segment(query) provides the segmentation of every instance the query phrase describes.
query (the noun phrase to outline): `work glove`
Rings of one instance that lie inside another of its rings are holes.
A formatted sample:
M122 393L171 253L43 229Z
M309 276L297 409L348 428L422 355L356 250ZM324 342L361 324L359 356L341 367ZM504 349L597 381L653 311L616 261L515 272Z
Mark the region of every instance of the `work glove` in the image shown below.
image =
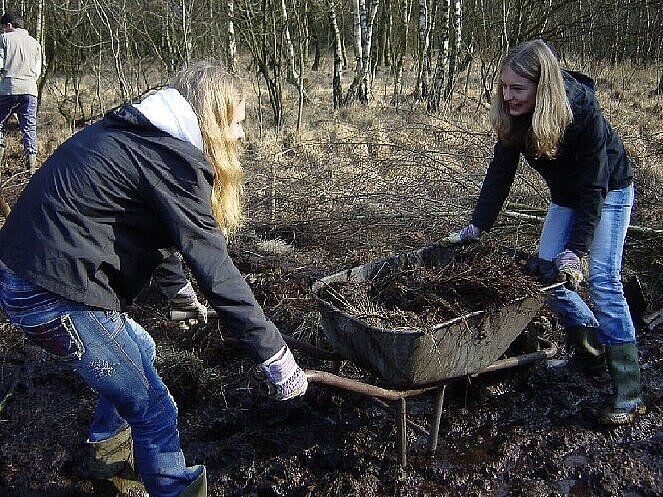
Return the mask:
M547 285L559 282L558 277L559 273L554 263L548 260L534 256L529 259L525 269L529 275L536 277L539 282Z
M207 324L208 320L208 310L198 299L190 282L186 286L181 289L175 297L169 300L169 306L171 311L177 311L194 312L196 317L185 321L181 321L179 325L181 329L187 329L191 326L195 325L199 323Z
M460 231L451 233L447 238L451 243L459 243L475 241L481 236L481 231L476 225L470 224L460 230Z
M570 250L564 250L554 257L553 262L561 277L562 281L566 281L566 287L577 292L580 284L584 279L582 268L582 262L576 253Z
M276 400L288 400L298 396L304 395L308 386L308 381L306 375L297 364L290 350L286 345L274 356L263 363L261 367L266 376L269 390L269 395Z

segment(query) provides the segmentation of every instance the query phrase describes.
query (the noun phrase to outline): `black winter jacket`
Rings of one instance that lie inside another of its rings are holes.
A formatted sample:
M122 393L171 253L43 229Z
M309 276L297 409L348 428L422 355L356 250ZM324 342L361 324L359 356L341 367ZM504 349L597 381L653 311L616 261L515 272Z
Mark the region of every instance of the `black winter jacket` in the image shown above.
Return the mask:
M552 203L575 209L576 218L565 248L582 255L588 252L601 215L601 211L607 192L629 186L633 180L633 171L621 140L603 116L594 94L593 81L585 76L568 71L563 71L565 88L573 115L573 122L566 128L555 159L537 158L526 150L507 146L498 140L494 148L494 156L488 168L472 218L472 224L487 232L492 226L507 197L516 172L519 157L522 153L528 164L540 173L550 189Z
M128 105L106 115L102 120L82 130L60 146L30 180L0 231L0 259L13 271L25 279L65 298L97 308L122 310L129 305L163 258L161 249L175 247L181 252L209 302L235 336L245 343L254 359L263 362L285 345L275 325L267 319L242 276L228 255L226 241L212 215L210 198L214 171L199 149L156 128L134 107Z

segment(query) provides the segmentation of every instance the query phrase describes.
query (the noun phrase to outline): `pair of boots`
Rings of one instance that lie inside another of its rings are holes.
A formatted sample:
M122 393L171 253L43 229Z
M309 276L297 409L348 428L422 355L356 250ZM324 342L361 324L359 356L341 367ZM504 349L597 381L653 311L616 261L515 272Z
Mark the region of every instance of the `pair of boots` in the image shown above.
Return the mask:
M147 495L135 471L133 452L133 446L130 426L115 435L107 439L96 442L85 442L88 453L88 471L91 479L109 483L120 495L129 494L133 495L137 492ZM207 497L207 490L206 471L204 466L197 466L203 469L199 477L186 487L179 497Z
M31 175L36 172L37 166L36 154L27 154L27 163L30 174ZM0 176L2 169L2 162L4 157L5 149L5 145L0 145Z
M611 345L605 345L600 343L597 336L597 329L589 327L574 327L567 329L567 346L572 353L571 364L587 374L598 374L607 366L613 384L613 395L604 406L596 411L595 415L599 424L613 426L632 423L638 415L646 414L646 408L642 401L640 389L640 371L637 347L634 342Z

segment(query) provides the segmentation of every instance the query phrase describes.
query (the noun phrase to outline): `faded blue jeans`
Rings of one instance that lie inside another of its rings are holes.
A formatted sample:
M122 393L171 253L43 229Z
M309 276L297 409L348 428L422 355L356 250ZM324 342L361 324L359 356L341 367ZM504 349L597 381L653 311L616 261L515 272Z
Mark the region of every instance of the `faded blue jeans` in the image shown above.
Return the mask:
M635 342L635 330L624 295L621 277L622 254L634 198L634 190L632 185L623 189L608 192L602 209L600 222L596 228L589 253L589 289L594 309L590 309L576 292L563 288L556 290L551 297L551 307L559 316L564 327L580 326L598 327L598 337L600 342L608 345ZM544 224L540 239L539 255L542 259L551 260L564 249L572 228L575 216L573 209L551 203Z
M152 497L176 497L201 473L202 469L187 469L181 449L177 427L177 407L153 365L155 354L155 342L143 328L124 314L114 311L95 309L63 298L26 281L0 263L0 303L12 323L21 327L27 339L70 365L99 396L94 418L89 435L91 441L101 441L131 425L135 460L143 483Z
M32 95L24 94L18 95L0 95L0 146L4 146L3 128L6 121L11 114L15 113L18 117L19 127L23 136L23 146L26 155L37 153L36 117L37 109L37 97Z

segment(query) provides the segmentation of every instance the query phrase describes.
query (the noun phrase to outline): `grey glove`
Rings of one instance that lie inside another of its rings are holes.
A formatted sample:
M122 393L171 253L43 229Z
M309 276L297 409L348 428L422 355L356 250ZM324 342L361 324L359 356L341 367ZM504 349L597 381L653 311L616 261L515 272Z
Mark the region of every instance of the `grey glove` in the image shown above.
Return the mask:
M306 375L297 364L289 348L285 345L277 354L263 363L261 367L266 376L268 384L270 396L277 400L288 400L298 396L304 395L308 386L308 381Z
M458 232L451 233L447 239L452 243L459 243L475 241L479 238L481 234L481 230L476 226L471 223L463 228Z
M558 270L561 277L566 281L566 285L569 289L578 290L580 284L584 279L582 264L581 260L576 253L570 250L565 250L553 258L553 262Z
M169 300L170 311L184 311L193 312L196 314L196 318L186 320L180 323L180 328L187 329L191 326L200 323L207 324L208 320L208 312L207 307L200 303L192 287L190 281L186 286L181 289L175 297Z

